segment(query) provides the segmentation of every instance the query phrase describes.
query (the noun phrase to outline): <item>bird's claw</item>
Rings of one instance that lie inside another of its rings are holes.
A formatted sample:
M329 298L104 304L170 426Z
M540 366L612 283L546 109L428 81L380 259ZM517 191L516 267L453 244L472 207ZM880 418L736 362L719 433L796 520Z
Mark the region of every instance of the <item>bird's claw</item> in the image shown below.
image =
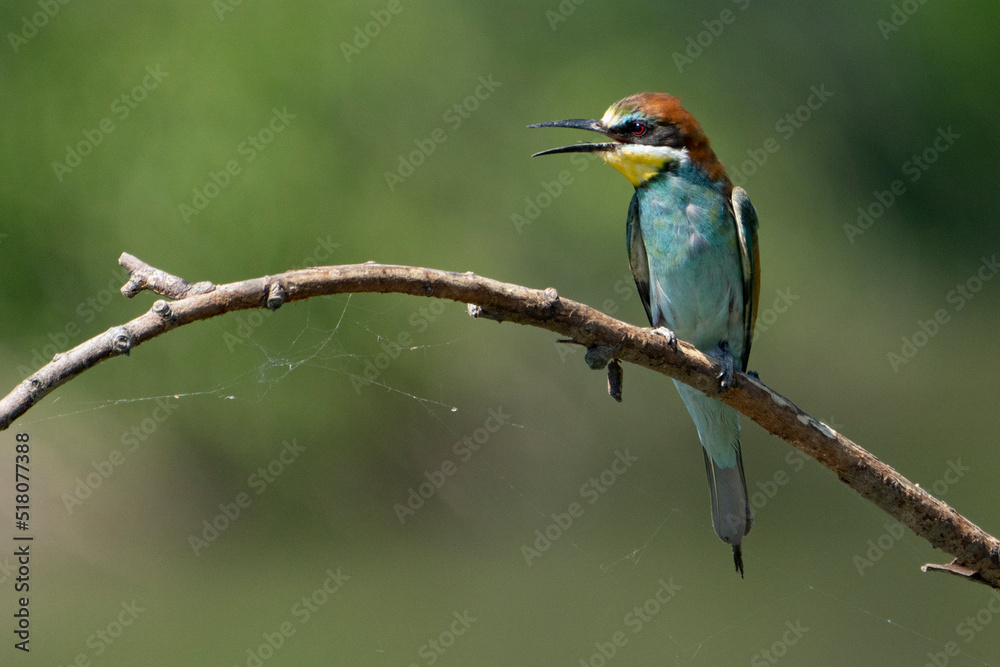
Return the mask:
M666 327L661 326L654 329L654 333L664 336L667 340L668 345L671 346L674 351L677 351L678 347L678 340L676 335L673 331Z
M735 378L735 368L734 359L729 348L728 342L722 341L719 346L720 352L720 373L716 376L719 383L719 392L729 388L733 385Z

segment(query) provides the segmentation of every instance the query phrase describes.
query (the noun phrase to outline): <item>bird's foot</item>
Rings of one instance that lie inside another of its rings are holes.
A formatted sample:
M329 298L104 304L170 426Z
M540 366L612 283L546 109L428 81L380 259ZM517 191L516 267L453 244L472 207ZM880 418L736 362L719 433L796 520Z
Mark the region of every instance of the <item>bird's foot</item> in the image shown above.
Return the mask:
M676 335L673 331L666 327L661 326L654 329L653 332L663 336L667 339L667 343L672 347L675 352L678 348L678 340Z
M735 378L735 363L727 341L722 341L719 345L721 370L717 377L719 384L719 392L732 386Z
M759 382L760 382L760 378L759 375L757 371L746 371L746 374L751 377L755 380Z

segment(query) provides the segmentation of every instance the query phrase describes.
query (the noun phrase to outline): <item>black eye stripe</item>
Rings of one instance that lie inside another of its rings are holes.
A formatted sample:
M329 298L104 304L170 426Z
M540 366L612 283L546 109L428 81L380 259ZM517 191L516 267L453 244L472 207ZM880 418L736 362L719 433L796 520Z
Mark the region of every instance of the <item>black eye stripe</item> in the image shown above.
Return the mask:
M651 145L661 145L681 148L684 144L684 135L680 128L673 123L661 124L637 120L624 122L619 124L613 128L612 132L621 141Z
M655 125L639 121L628 121L617 126L615 130L618 134L640 136L647 134L650 129L655 127Z
M650 138L654 140L659 144L675 147L679 147L683 145L684 141L682 134L677 126L672 124L657 127Z

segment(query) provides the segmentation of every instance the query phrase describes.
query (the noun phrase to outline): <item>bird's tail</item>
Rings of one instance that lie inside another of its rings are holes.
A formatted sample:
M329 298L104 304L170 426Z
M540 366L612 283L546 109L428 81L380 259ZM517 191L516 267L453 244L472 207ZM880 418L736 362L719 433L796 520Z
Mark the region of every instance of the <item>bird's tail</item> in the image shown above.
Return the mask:
M713 526L719 538L732 546L736 568L742 574L741 540L752 528L753 515L748 496L740 448L740 415L732 408L682 383L675 382L683 400L696 425L703 448L710 492Z

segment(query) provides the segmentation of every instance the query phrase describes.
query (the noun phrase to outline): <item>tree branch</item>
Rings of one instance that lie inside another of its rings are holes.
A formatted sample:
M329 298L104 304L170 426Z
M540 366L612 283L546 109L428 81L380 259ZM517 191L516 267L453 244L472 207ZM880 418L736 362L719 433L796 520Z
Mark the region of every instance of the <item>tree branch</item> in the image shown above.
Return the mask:
M157 300L148 312L60 354L0 400L0 431L5 430L43 397L92 366L113 357L128 354L135 347L174 328L233 311L265 307L275 310L284 303L324 295L365 292L400 293L467 303L472 316L535 326L557 333L596 352L593 356L612 361L609 389L620 394L620 360L653 370L685 383L736 408L759 425L824 465L855 491L934 546L956 557L951 564L924 566L922 570L946 572L1000 589L1000 542L851 441L805 413L754 378L738 372L733 387L719 394L715 361L681 340L675 350L662 335L618 321L588 306L559 297L555 289L535 290L478 276L423 268L367 264L312 268L223 285L192 283L154 268L126 253L118 261L131 275L122 291L128 298L146 289L178 300Z

